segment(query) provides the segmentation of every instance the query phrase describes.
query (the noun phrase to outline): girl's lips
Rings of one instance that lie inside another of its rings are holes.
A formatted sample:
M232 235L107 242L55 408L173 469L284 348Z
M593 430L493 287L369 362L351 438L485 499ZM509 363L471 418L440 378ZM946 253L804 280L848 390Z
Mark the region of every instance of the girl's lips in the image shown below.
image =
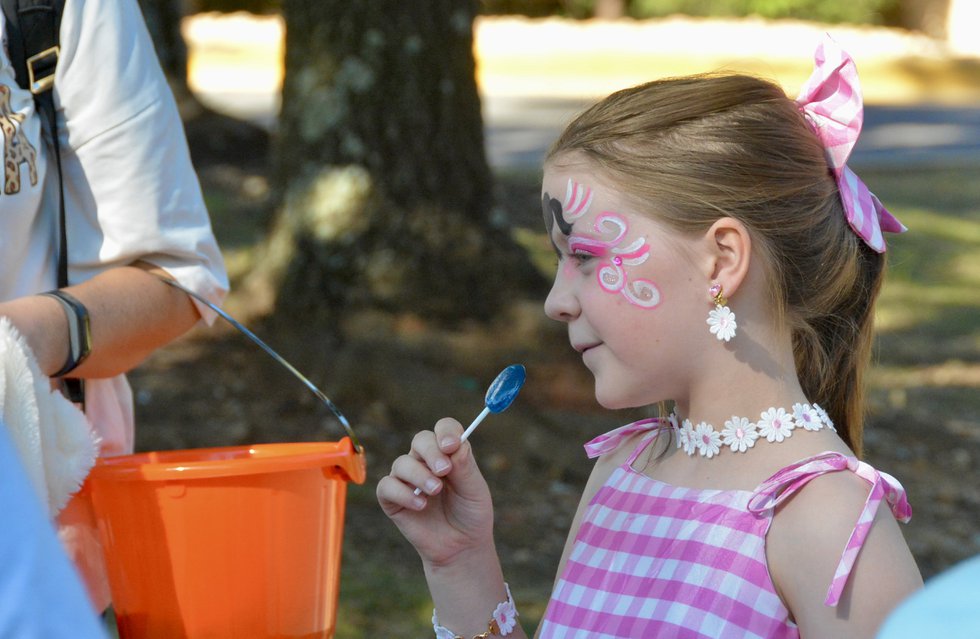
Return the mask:
M590 344L584 344L574 345L573 348L580 353L583 354L589 350L594 348L601 343L592 343Z

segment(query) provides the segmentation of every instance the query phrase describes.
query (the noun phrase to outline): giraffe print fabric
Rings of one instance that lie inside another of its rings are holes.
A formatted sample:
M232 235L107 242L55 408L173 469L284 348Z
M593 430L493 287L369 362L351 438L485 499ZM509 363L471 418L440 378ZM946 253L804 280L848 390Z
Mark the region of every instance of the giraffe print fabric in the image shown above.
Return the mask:
M12 195L21 191L21 165L26 163L26 169L31 186L36 186L38 181L37 162L37 152L35 148L21 129L25 116L12 110L10 99L11 92L8 86L0 84L0 130L3 136L4 162L4 179L3 194Z

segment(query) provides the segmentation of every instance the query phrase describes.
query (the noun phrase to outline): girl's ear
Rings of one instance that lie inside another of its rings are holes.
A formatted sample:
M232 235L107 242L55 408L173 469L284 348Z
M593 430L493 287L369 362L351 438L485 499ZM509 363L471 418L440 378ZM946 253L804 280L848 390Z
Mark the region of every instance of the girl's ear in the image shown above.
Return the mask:
M751 237L745 225L735 218L723 217L714 222L704 236L708 250L708 267L710 280L721 285L725 296L729 297L736 292L748 274L751 260Z

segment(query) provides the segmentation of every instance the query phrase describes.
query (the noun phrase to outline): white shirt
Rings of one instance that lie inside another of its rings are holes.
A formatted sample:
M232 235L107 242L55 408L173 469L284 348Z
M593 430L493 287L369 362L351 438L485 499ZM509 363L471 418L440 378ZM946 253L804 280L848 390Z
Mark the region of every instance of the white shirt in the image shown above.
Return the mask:
M62 153L69 256L69 282L75 285L111 268L143 260L166 270L182 284L218 304L229 287L221 255L215 241L173 97L163 75L135 0L67 0L61 24L60 51L54 93ZM0 59L0 101L5 159L16 162L20 175L5 173L4 188L0 195L0 301L55 288L58 238L56 167L50 162L48 146L41 139L41 117L35 111L32 94L18 86L6 50L6 26L0 23L5 42ZM87 381L87 415L103 439L103 454L127 453L133 450L132 396L124 376L113 379ZM203 317L210 322L215 316L206 306L197 305ZM2 102L6 91L9 107Z
M60 54L54 89L65 189L70 284L81 283L109 269L142 260L165 269L183 285L218 305L229 288L222 258L214 237L175 103L160 67L136 0L66 0L60 32ZM17 85L6 49L6 25L0 16L4 45L0 57L0 128L4 147L4 180L0 195L0 301L57 288L58 182L31 94ZM86 381L86 417L102 439L101 453L108 456L133 451L133 409L131 388L123 375L117 378ZM86 500L73 499L59 517L59 533L69 554L81 572L96 610L106 607L109 595L94 522ZM211 323L215 314L206 306L197 304L203 318Z

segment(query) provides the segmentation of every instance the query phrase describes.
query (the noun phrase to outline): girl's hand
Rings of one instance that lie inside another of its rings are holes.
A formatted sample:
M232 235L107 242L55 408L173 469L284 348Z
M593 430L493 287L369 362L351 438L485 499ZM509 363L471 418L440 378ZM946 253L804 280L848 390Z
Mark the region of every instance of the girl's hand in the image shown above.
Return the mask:
M410 452L394 460L390 474L381 479L376 489L380 505L406 538L416 549L425 564L431 567L447 566L464 553L477 550L485 551L493 548L493 522L492 501L487 484L476 464L469 442L459 442L464 427L452 418L445 418L436 423L433 431L421 431L414 437ZM413 494L417 487L421 489L421 495Z

